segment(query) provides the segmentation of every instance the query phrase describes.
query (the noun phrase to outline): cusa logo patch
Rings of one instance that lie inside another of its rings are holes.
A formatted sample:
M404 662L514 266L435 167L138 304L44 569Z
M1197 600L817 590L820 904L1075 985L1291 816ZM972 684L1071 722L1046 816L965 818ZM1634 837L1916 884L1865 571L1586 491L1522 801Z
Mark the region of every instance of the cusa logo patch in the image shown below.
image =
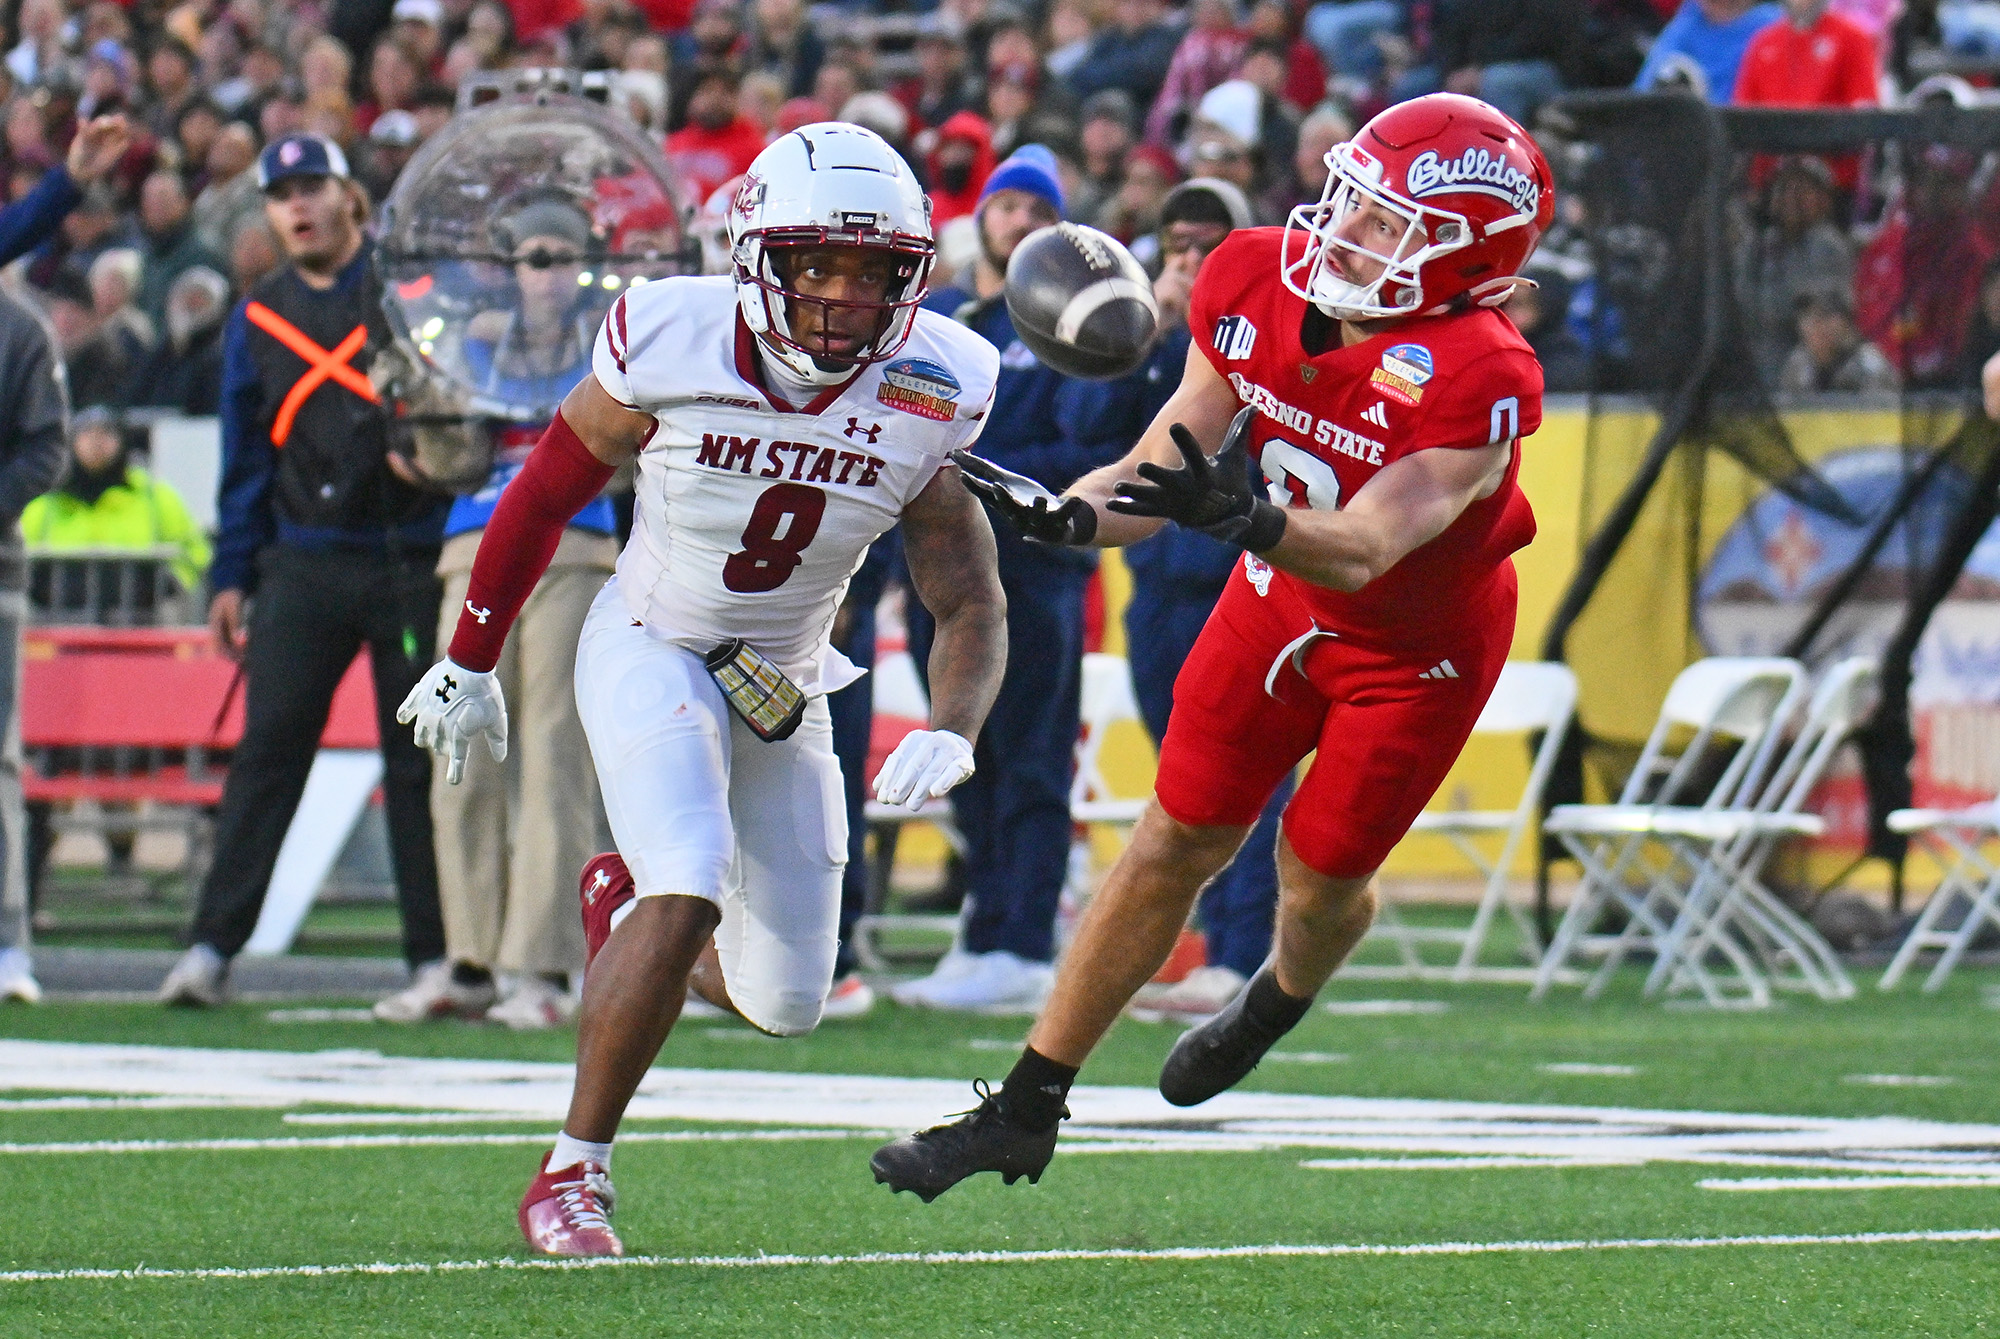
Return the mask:
M1212 341L1214 346L1223 359L1240 360L1250 358L1257 334L1254 324L1246 317L1239 315L1231 315L1218 319Z

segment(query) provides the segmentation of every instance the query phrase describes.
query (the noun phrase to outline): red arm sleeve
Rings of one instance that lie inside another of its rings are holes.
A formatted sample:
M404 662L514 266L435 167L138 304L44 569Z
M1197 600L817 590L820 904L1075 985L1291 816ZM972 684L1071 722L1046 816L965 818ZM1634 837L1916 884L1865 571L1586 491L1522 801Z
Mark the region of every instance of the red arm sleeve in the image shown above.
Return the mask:
M559 411L515 478L505 488L482 537L471 575L467 599L461 611L448 656L467 670L487 672L497 663L507 632L552 559L566 525L608 484L614 469L595 458Z

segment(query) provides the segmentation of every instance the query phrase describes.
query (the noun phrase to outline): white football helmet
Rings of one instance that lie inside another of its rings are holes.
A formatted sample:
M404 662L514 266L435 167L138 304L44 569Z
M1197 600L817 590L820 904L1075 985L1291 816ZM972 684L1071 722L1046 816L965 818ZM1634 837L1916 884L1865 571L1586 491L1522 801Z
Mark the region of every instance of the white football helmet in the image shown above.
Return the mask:
M930 203L904 160L876 132L844 122L809 124L782 136L760 152L743 179L729 214L728 229L741 313L748 327L791 374L810 385L834 385L848 378L858 366L891 358L906 341L935 259ZM898 282L883 302L809 299L792 290L772 254L786 247L854 246L891 252L898 261ZM873 310L878 318L878 332L857 354L834 360L816 356L791 333L789 302L814 302L826 307Z

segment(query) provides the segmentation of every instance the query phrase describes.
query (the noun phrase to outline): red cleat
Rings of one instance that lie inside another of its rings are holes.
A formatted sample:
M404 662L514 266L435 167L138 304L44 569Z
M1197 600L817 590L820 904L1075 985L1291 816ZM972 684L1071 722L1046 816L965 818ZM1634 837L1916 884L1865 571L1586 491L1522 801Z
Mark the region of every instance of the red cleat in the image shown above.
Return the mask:
M580 881L580 902L587 947L586 970L611 934L613 913L635 897L635 882L622 857L614 851L593 857L583 868Z
M551 1172L546 1167L550 1155L545 1155L540 1169L524 1195L517 1216L524 1238L540 1253L565 1257L623 1256L624 1246L607 1222L616 1198L606 1169L589 1161Z

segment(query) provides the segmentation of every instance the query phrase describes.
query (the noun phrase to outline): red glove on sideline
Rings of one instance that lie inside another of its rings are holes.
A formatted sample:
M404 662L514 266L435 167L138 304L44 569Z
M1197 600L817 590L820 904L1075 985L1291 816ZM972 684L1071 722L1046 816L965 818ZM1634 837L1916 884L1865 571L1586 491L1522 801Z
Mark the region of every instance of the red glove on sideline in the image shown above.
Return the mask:
M471 574L467 600L461 610L448 654L451 660L466 669L489 673L496 665L509 629L551 561L566 526L607 485L615 470L593 456L559 411L514 479L505 488L482 537Z

